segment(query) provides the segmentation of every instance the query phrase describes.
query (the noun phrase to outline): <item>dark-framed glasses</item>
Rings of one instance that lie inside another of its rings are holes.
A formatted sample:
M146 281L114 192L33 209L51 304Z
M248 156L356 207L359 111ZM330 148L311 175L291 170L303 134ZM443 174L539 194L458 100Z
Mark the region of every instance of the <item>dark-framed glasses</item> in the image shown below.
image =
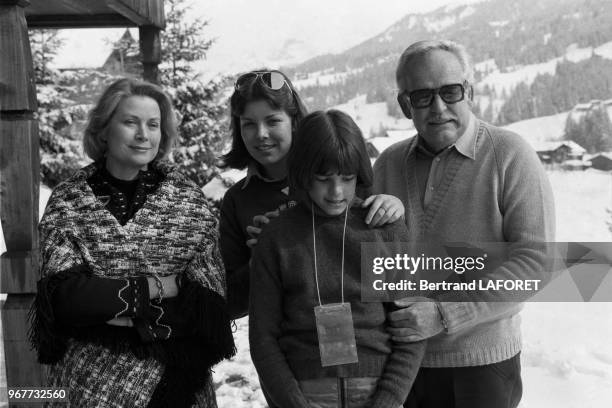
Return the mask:
M444 85L438 88L432 89L419 89L408 93L404 91L399 94L402 98L407 99L414 108L419 109L426 108L432 105L435 96L437 93L446 104L453 104L462 101L465 96L465 92L469 82L465 81L462 83L457 83Z
M252 84L254 81L259 80L261 84L272 90L280 90L285 84L289 90L290 88L285 76L280 71L272 70L267 71L254 71L243 74L235 81L235 88L237 91L241 91Z

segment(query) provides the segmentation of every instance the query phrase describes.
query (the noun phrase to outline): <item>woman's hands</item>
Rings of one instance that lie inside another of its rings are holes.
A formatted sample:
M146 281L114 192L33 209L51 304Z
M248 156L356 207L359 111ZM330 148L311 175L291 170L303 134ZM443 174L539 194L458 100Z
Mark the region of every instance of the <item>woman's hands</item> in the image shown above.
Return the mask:
M366 224L372 227L376 227L395 222L404 216L405 209L403 204L400 199L392 195L382 194L369 196L362 204L362 208L370 207L365 219Z
M161 290L158 286L158 282L156 282L157 278L161 282L163 289L163 298L168 298L177 297L179 289L176 282L177 274L173 274L167 276L155 278L151 277L147 277L148 286L149 290L149 299L159 299Z
M163 298L170 298L178 296L179 289L177 282L177 274L170 275L158 278L163 288ZM160 297L161 290L158 286L157 279L152 277L146 277L149 291L149 299L159 299ZM107 321L106 324L115 326L130 327L134 326L132 318L128 317L119 317Z

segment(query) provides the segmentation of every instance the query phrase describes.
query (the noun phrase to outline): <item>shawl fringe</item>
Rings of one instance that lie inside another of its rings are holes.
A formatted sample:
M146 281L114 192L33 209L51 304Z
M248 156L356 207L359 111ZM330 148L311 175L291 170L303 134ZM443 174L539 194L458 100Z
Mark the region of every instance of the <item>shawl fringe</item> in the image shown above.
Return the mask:
M29 336L32 346L38 353L38 361L43 364L56 364L62 359L67 349L69 338L103 346L115 354L131 351L138 359L154 358L164 365L164 373L152 396L149 407L153 408L172 407L190 407L195 401L195 394L204 387L210 375L210 368L224 359L230 358L235 355L236 350L225 300L221 295L192 281L185 280L185 286L179 291L179 307L185 314L185 321L193 325L186 336L177 337L146 343L142 342L135 329L108 325L101 325L82 328L65 327L58 324L53 313L52 298L55 288L74 271L68 270L39 281L37 296L30 312L30 331Z

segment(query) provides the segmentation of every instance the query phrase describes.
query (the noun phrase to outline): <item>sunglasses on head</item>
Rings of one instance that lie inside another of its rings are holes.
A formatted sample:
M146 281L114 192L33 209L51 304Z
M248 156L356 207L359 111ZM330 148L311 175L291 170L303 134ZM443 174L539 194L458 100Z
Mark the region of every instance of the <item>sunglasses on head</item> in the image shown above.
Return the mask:
M280 90L285 84L290 90L286 77L279 71L272 70L268 71L254 71L243 74L235 81L235 88L237 91L241 91L252 84L254 81L259 80L259 82L269 89L274 90Z
M432 89L420 89L408 93L404 91L400 93L400 97L407 99L413 108L419 109L426 108L432 105L435 96L437 93L446 104L453 104L462 101L465 96L465 92L469 82L465 81L463 83L459 83L444 85L438 88Z

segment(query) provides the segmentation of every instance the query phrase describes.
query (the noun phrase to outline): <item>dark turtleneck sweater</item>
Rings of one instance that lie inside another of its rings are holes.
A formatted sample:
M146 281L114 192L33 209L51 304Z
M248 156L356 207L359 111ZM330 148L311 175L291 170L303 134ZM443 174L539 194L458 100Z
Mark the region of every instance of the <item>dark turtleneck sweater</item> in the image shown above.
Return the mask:
M402 221L374 229L367 226L364 221L367 209L351 208L346 227L344 266L344 297L351 305L359 363L322 368L313 309L318 304L313 265L314 260L312 216L309 206L301 204L282 212L262 232L252 260L251 275L249 338L252 358L263 385L274 404L285 408L309 406L301 392L296 380L326 377L380 377L376 393L370 406L376 408L401 406L416 376L424 351L425 343L393 343L386 329L386 304L361 302L361 242L378 242L407 241L408 233ZM318 214L315 220L318 277L322 304L341 302L341 267L344 215L331 217Z

